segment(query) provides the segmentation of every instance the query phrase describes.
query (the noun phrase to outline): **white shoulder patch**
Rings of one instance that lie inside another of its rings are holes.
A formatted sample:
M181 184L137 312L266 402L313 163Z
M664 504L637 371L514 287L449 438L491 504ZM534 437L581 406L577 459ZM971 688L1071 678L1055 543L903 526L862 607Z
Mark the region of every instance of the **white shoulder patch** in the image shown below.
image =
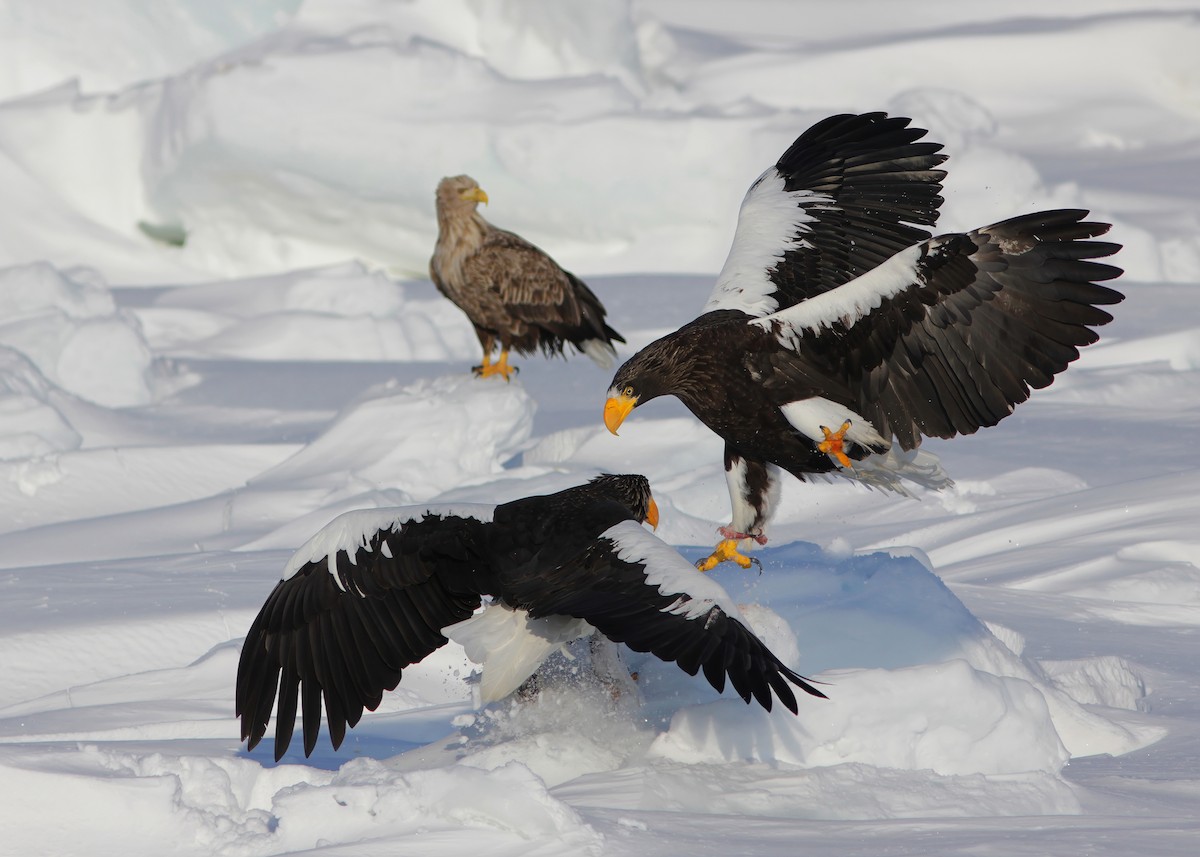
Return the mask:
M922 256L924 244L916 244L897 253L875 268L836 288L773 314L750 322L769 330L775 322L782 325L781 339L789 346L804 330L816 332L839 321L849 328L880 306L885 299L893 297L918 283L918 263Z
M341 587L336 571L336 556L339 551L346 551L352 564L359 548L368 546L372 537L379 531L429 515L468 517L485 522L491 522L495 507L488 504L427 504L351 511L339 515L319 531L294 553L284 568L282 579L286 580L295 575L300 568L311 562L327 560L330 573Z
M714 604L732 618L743 621L739 612L727 592L711 578L700 572L673 548L633 521L619 522L600 536L612 541L617 549L617 557L627 562L644 564L646 583L657 588L662 595L688 595L690 600L680 599L664 610L693 619L705 615Z
M758 317L778 310L778 303L772 295L778 288L769 278L768 272L786 252L807 245L801 234L812 230L808 225L819 220L814 211L834 208L830 197L807 190L785 191L785 178L772 166L751 185L742 203L733 241L727 258L704 310L736 309Z

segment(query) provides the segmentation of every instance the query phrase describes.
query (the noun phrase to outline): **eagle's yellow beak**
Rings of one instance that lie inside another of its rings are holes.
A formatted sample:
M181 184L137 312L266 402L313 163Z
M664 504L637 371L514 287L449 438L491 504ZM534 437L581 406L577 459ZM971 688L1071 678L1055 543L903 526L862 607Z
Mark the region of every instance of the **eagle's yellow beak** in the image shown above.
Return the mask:
M659 510L656 503L651 496L646 517L646 522L650 524L652 528L656 530L659 522Z
M623 393L617 396L610 396L606 401L604 409L604 421L607 428L612 434L617 435L617 430L627 416L637 404L637 396L628 396Z
M464 200L487 204L489 200L487 193L481 187L477 187L465 190L460 194Z

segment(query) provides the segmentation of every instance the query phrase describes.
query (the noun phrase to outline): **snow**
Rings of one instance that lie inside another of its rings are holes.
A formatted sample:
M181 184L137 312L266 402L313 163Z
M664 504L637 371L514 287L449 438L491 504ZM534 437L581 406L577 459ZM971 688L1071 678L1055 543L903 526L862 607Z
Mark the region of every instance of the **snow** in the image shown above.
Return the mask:
M787 854L1192 854L1200 827L1200 556L1197 437L1200 426L1200 142L1196 0L978 4L794 4L785 0L552 2L259 0L255 3L17 0L0 7L0 744L0 852L55 855L276 854L566 855ZM632 351L698 314L727 255L745 190L805 127L833 112L882 110L909 116L951 155L939 231L966 230L1039 208L1085 207L1112 223L1126 300L1076 365L997 426L965 439L929 442L955 485L902 497L840 482L783 480L760 571L721 567L712 576L771 649L830 696L767 713L647 655L622 655L639 677L615 695L567 659L537 699L478 704L476 667L453 642L412 668L334 754L324 737L312 759L240 747L231 697L244 632L294 552L340 514L360 510L349 538L396 506L492 504L581 483L600 471L646 473L663 516L657 535L694 560L708 553L729 513L720 442L672 399L653 402L610 437L599 418L610 377L587 360L526 358L512 383L470 375L479 350L469 323L427 281L437 178L469 172L490 188L489 220L525 235L589 281Z

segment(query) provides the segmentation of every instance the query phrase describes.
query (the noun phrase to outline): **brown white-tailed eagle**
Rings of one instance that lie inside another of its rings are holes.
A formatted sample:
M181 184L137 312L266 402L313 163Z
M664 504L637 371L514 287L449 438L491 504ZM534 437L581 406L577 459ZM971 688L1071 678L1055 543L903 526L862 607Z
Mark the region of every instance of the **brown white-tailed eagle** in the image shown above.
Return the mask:
M280 759L288 748L299 711L306 757L315 748L323 706L332 746L338 748L350 728L400 682L404 670L447 642L445 631L482 617L472 617L485 595L498 599L483 612L510 611L523 615L527 645L519 641L485 661L484 686L491 668L506 673L491 697L513 691L557 645L597 631L609 639L677 664L691 676L700 671L719 692L728 680L746 703L753 699L770 711L774 697L794 713L798 706L790 684L816 696L824 696L784 664L750 631L726 592L640 524L658 522L648 483L641 475L603 475L575 488L494 506L416 507L351 512L336 518L296 553L248 631L239 662L235 697L242 738L252 750L264 736L277 698L274 758Z
M941 200L941 144L919 141L926 131L909 127L909 119L875 114L830 116L805 132L747 191L729 255L702 316L639 351L616 372L605 407L604 421L613 434L633 408L662 395L674 395L725 442L725 464L733 517L712 555L699 564L704 571L727 559L750 566L738 547L763 542L781 468L797 477L834 472L879 487L903 491L902 478L937 487L949 482L931 454L913 454L923 437L949 438L995 424L1079 356L1079 348L1098 339L1093 328L1112 319L1099 305L1116 304L1124 295L1095 283L1120 276L1121 269L1089 260L1114 254L1120 245L1090 240L1108 231L1110 224L1086 221L1087 211L1055 210L1023 215L968 232L929 237Z
M568 343L607 369L616 355L612 343L625 340L605 322L606 311L599 300L583 281L559 266L547 253L515 234L492 226L477 211L478 203L488 201L487 195L469 175L443 178L436 189L436 204L439 232L429 269L436 287L465 313L474 326L483 350L483 362L474 371L484 377L498 374L508 380L514 369L507 364L510 349L524 355L541 350L548 354L561 354ZM498 342L500 355L493 363L491 353Z

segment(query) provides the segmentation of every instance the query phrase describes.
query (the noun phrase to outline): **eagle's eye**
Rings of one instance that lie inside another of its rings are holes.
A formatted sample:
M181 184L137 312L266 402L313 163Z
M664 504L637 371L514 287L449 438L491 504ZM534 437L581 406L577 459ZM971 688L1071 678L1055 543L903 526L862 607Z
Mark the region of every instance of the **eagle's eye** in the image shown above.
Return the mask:
M629 398L633 398L634 394L634 390L632 386L626 386L623 391L623 396Z

